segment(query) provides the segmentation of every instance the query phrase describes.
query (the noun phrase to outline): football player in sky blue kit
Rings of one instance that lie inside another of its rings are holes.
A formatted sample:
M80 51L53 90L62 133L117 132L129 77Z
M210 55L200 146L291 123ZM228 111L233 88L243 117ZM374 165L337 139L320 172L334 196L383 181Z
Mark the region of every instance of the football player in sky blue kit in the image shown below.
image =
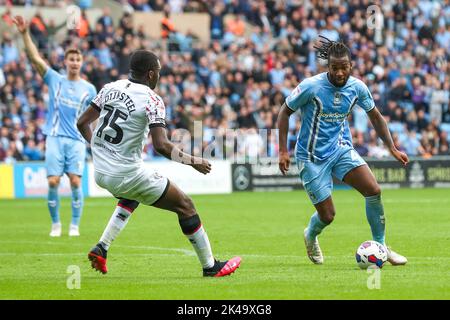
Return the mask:
M80 77L80 71L82 64L82 56L80 51L76 49L68 49L65 53L64 63L65 62L67 75L62 75L49 67L41 57L29 34L28 24L22 16L16 16L14 20L18 30L22 35L27 55L34 67L43 79L49 89L49 99L46 122L44 129L46 136L46 148L45 157L49 189L48 194L48 206L52 221L51 237L61 236L61 225L59 211L59 203L58 188L61 176L66 173L69 178L72 190L72 219L69 231L69 236L78 236L80 218L82 213L83 197L81 186L81 178L84 168L86 149L84 141L76 126L77 119L89 105L91 101L96 95L96 90L94 86Z
M283 175L289 170L290 160L287 148L288 116L300 109L302 122L296 145L296 159L303 185L316 209L310 220L308 227L304 231L304 238L308 256L314 264L323 264L323 257L317 237L334 219L335 211L331 195L332 189L332 175L359 191L365 198L367 219L371 228L373 239L384 245L388 254L388 261L394 265L404 265L408 260L385 246L385 222L380 188L372 172L366 163L353 148L350 130L347 118L356 104L366 111L375 130L393 157L406 166L409 160L407 155L396 149L385 120L376 107L368 87L360 80L349 75L352 69L350 50L343 43L331 41L325 37L318 48L319 57L328 60L328 71L303 80L286 99L278 115L279 141L280 150L279 167Z

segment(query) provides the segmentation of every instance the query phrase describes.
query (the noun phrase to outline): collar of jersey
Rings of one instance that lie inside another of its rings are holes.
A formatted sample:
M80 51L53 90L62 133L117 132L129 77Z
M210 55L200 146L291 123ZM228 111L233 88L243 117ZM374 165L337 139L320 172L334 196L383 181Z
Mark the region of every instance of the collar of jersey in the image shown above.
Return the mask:
M129 81L135 83L140 84L146 86L148 86L146 84L141 82L137 80L132 78L128 78Z

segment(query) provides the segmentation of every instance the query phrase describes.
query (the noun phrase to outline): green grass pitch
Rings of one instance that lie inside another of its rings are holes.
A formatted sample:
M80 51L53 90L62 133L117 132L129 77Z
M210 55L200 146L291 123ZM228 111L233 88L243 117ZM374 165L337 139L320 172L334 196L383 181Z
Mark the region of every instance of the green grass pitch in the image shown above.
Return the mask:
M142 205L136 210L127 227L111 246L108 258L109 274L102 275L91 269L87 256L89 249L96 243L108 221L116 202L113 198L86 199L79 238L69 238L67 234L70 220L70 199L62 198L61 209L64 235L60 238L49 238L50 220L44 199L0 200L0 299L254 299L450 299L450 189L405 189L401 190L385 190L383 196L387 225L387 243L410 260L404 267L385 266L381 271L378 289L369 289L367 283L371 275L357 267L353 254L360 243L371 238L365 215L364 200L356 191L338 190L333 193L337 213L334 223L319 237L326 262L320 266L313 265L305 255L302 232L314 210L304 192L237 193L226 195L192 196L210 239L216 258L225 259L237 254L244 258L241 267L230 278L202 278L200 265L190 244L181 232L175 214ZM80 289L68 289L67 283L72 274L69 266L80 267Z

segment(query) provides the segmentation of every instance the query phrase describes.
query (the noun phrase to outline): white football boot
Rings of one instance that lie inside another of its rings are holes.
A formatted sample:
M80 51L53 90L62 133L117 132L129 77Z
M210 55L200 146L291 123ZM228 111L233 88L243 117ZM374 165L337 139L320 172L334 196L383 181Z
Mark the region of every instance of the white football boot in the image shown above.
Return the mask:
M391 249L389 247L385 246L387 253L387 261L393 265L393 266L404 265L408 262L407 258L395 252Z
M316 237L314 241L310 241L307 236L307 229L308 228L304 229L304 240L307 252L307 254L310 260L315 264L322 264L324 259L323 258L322 251L321 251L317 237Z
M62 232L62 228L61 223L52 223L51 231L49 235L51 236L49 237L60 237Z
M79 229L78 225L75 225L71 224L69 230L69 236L80 236Z

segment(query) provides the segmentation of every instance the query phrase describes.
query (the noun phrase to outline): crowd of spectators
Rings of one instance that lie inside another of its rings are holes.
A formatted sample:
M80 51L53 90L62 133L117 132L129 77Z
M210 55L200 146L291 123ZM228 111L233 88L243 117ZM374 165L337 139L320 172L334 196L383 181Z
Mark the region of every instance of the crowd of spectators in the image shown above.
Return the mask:
M60 7L64 6L69 3L72 3L72 1L64 0L63 1L59 0L0 0L0 5L3 6L25 6L32 7L36 6L47 7Z
M210 143L216 141L212 154L218 157L231 154L276 157L278 149L275 130L263 135L261 129L275 129L277 113L285 98L301 80L327 70L324 61L317 59L313 45L319 34L334 40L340 39L351 48L353 60L353 75L363 80L368 86L378 107L387 120L397 147L411 156L431 157L437 155L449 155L450 113L450 1L413 0L409 1L383 1L377 6L384 14L375 20L375 27L368 23L367 9L372 2L362 0L340 1L279 1L244 0L204 1L163 0L145 1L122 1L128 8L116 24L107 7L91 29L84 14L85 27L68 31L65 41L57 42L50 36L60 27L41 17L32 18L40 25L31 30L51 68L64 73L63 59L64 49L69 46L76 46L82 51L84 59L83 75L99 89L106 83L127 76L129 54L137 48L153 49L160 57L162 68L160 82L156 90L165 100L169 136L176 135L180 128L195 132L194 121L201 121L203 129L203 149L211 150ZM0 161L8 162L43 159L45 138L40 130L45 120L48 91L42 80L31 67L24 52L20 51L11 31L2 34L0 53ZM361 155L380 158L389 155L376 135L364 111L357 106L349 118L355 147ZM202 42L192 33L182 34L171 22L170 14L184 12L203 12L210 15L210 42ZM160 38L154 40L145 34L143 26L134 26L132 10L163 11L165 19ZM301 124L301 115L291 116L288 141L291 153L295 149L296 134ZM150 139L144 151L148 159L156 157ZM241 143L233 141L237 134Z

